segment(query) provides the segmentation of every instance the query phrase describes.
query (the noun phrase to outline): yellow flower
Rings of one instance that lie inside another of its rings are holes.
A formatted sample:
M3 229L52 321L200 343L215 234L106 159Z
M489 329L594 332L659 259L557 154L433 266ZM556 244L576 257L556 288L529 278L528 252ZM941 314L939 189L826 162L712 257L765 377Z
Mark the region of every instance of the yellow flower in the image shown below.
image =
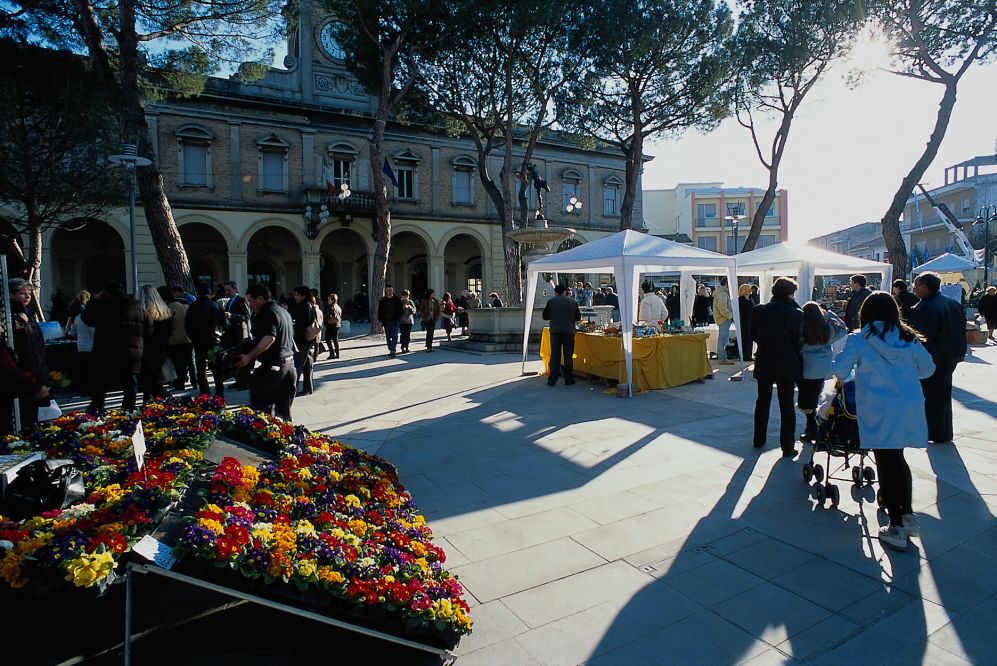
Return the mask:
M272 525L268 523L257 523L252 526L251 534L253 538L258 538L268 544L273 538Z
M413 540L411 543L411 549L412 553L418 557L422 557L426 555L427 549L424 544L418 541Z
M71 561L67 567L68 573L65 580L73 582L76 587L91 587L106 578L114 568L114 561L110 552L83 554L76 559Z
M335 584L343 583L345 580L341 573L328 566L320 566L318 569L318 575L319 579L328 583Z
M0 563L0 576L14 589L22 587L28 583L28 579L22 575L21 567L22 557L14 552L8 552Z
M447 619L454 616L454 610L451 603L448 599L441 599L433 603L433 609L437 618Z
M470 632L472 628L472 623L470 617L463 612L460 608L455 608L454 617L457 625L463 628L465 631Z
M359 537L363 537L367 530L367 525L363 520L355 519L351 521L350 520L349 525L354 534Z
M415 517L413 522L417 526L421 526L426 524L426 521L423 515L420 514Z
M316 534L316 529L307 519L303 519L298 521L295 527L295 531L299 534Z
M351 494L344 497L344 501L347 506L357 507L361 507L361 502L359 498L352 494Z
M428 572L430 568L429 564L425 558L419 558L414 561L424 570Z
M32 553L48 543L51 539L53 535L50 533L38 536L15 543L15 552L21 555L31 555Z
M299 575L306 578L312 576L316 571L316 565L314 559L306 559L298 562L297 569Z
M220 522L216 520L207 518L202 518L197 521L199 525L208 529L217 534L223 533L224 529Z

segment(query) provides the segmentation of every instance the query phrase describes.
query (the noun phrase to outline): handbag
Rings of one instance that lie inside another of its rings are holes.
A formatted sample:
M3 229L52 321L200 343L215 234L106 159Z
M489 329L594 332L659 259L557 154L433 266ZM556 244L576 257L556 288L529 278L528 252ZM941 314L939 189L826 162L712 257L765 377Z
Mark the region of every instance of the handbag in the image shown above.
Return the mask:
M19 469L17 475L8 485L3 500L3 514L19 520L39 515L46 511L65 508L83 499L86 493L82 474L69 459L48 459L35 461Z
M47 404L38 408L38 421L48 421L57 419L62 415L62 411L56 401L53 399Z

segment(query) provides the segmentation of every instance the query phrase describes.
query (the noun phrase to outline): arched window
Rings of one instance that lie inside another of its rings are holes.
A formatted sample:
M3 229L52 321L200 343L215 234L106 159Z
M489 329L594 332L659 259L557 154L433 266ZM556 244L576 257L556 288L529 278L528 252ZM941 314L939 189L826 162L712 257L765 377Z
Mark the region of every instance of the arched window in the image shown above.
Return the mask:
M213 135L200 125L189 124L181 127L175 132L178 154L178 187L202 187L213 188L213 181L212 144L214 139Z
M278 138L276 134L272 134L257 142L258 156L258 172L259 192L288 192L288 157L289 145Z
M453 161L452 185L453 189L453 203L456 205L469 205L473 206L475 199L474 179L476 168L476 164L474 160L466 156L458 156Z
M561 177L562 197L562 205L561 212L565 214L580 215L580 209L573 206L571 211L567 211L572 197L580 198L580 188L583 177L579 171L570 168L564 170Z

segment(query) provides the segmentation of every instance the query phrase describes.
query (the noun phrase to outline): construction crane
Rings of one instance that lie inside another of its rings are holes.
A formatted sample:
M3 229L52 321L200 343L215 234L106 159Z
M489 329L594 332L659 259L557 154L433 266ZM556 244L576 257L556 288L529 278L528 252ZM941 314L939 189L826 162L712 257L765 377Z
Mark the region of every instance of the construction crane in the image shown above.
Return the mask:
M963 225L944 203L936 201L919 182L917 185L939 217L946 225L955 242L956 247L962 256L976 265L976 253L966 234L963 229Z

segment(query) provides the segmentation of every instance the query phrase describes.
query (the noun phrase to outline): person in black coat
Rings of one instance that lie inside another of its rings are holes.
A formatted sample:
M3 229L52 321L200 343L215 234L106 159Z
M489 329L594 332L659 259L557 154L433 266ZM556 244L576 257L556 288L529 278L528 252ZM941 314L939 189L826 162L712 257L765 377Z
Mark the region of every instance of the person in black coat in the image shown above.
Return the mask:
M796 384L802 377L802 336L803 314L801 308L792 298L798 288L796 282L788 278L778 278L773 285L771 302L757 306L752 310L750 327L752 337L757 346L754 375L758 392L754 415L754 448L762 448L765 443L772 393L772 385L776 384L780 413L780 444L785 458L795 456L795 426L794 389Z
M984 318L986 322L988 330L988 340L994 340L995 328L997 328L997 287L992 286L988 286L985 293L980 299L978 308L980 313Z
M188 307L185 323L185 330L193 345L198 391L206 396L209 392L207 370L210 364L214 378L215 396L224 397L225 370L219 365L209 362L208 355L211 350L219 346L222 334L226 330L227 322L221 310L212 298L210 287L202 284L198 289L198 299Z
M680 311L681 309L679 296L677 287L673 287L672 289L669 289L666 298L666 308L669 314L669 319L673 320L677 320L681 318Z
M223 335L222 344L225 348L236 349L241 348L250 337L249 327L252 313L246 298L239 294L237 284L233 281L229 281L223 284L225 295L228 299L224 309L224 316L229 323ZM241 368L236 373L236 378L233 388L237 390L248 389L252 368Z
M740 317L740 333L739 337L741 348L743 361L747 362L752 360L753 356L753 340L751 330L751 322L753 310L755 305L752 299L752 285L746 284L742 284L738 289L738 295L737 304Z
M692 326L708 326L711 321L710 311L711 303L711 299L708 293L708 288L703 285L699 285L694 301L692 316Z
M393 286L389 285L385 287L384 296L379 300L377 312L377 319L383 326L390 357L395 357L400 328L400 324L403 314L403 305L400 297L395 295Z
M29 403L35 405L48 403L50 396L48 387L43 385L33 373L24 370L19 367L14 353L7 345L5 341L0 341L0 437L14 434L13 401L18 398L22 403Z
M165 385L174 382L177 376L169 355L169 340L173 326L172 321L173 313L157 291L150 285L144 285L139 292L139 300L153 321L153 333L144 340L144 344L140 374L140 384L142 391L144 404L155 398L163 398L166 394Z
M313 377L314 362L313 355L314 348L318 343L321 331L322 317L310 289L305 286L297 286L292 292L292 300L288 309L293 321L293 338L297 350L294 355L296 373L303 382L302 391L297 395L310 395L314 392ZM318 325L319 333L310 335L308 329L314 325Z
M41 316L31 283L21 278L9 279L10 310L14 344L14 350L19 368L34 375L37 381L43 384L48 381L48 367L43 334L40 327ZM19 409L22 430L37 423L39 402L30 400L21 400Z
M851 276L850 283L851 294L846 307L845 318L846 327L851 331L860 329L859 314L862 305L871 292L867 287L867 280L865 276L860 274Z
M135 410L138 385L138 375L141 369L145 339L154 335L153 322L145 308L135 299L124 293L120 283L112 281L105 286L103 291L92 299L81 316L82 321L95 329L92 356L95 373L92 399L88 410L104 409L107 391L119 385L124 391L122 410L129 411Z
M892 284L892 294L900 309L903 320L909 323L912 309L918 302L918 298L908 290L908 284L902 279L895 279Z
M910 324L925 337L925 347L930 352L936 368L931 378L920 380L924 394L929 441L936 443L951 442L954 436L952 416L952 376L957 364L965 359L967 348L965 328L966 320L961 304L939 292L941 281L937 273L927 272L918 276L914 282L915 292L921 301L911 310Z

